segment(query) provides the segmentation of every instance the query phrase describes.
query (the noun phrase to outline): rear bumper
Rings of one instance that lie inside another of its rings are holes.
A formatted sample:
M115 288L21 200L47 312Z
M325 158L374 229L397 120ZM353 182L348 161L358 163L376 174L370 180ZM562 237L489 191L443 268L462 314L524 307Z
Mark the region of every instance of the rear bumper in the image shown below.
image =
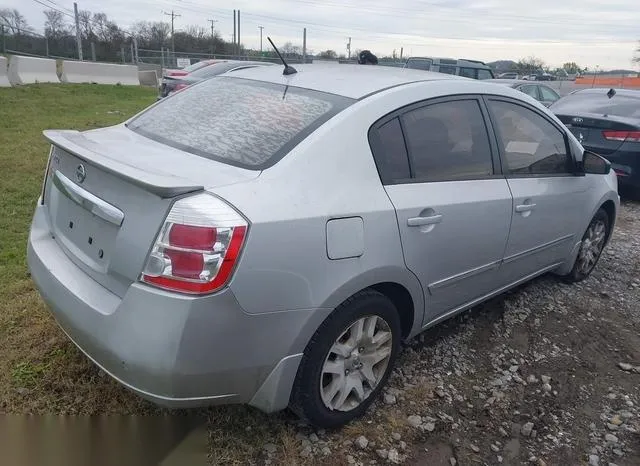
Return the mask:
M87 275L70 260L50 235L45 215L45 207L38 205L29 237L27 259L32 278L60 327L83 352L109 375L141 396L163 406L179 408L235 403L249 403L266 411L275 411L286 407L301 355L293 342L313 314L314 310L306 310L250 315L244 312L229 288L215 295L198 298L166 292L138 283L133 283L121 299Z

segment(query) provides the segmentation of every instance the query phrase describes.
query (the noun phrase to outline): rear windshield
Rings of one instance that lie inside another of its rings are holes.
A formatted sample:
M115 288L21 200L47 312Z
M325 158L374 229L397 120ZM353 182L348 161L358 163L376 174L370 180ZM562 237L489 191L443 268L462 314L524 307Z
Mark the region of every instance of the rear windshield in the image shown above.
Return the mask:
M589 93L578 93L567 96L560 100L552 107L554 112L567 114L590 113L601 115L609 115L632 118L640 118L640 92L635 96L618 94L609 99L607 95L607 90L603 90L601 94Z
M323 123L355 101L345 97L295 87L236 78L219 76L204 81L174 95L147 110L128 123L128 128L144 136L179 149L210 159L249 169L261 170L274 164Z

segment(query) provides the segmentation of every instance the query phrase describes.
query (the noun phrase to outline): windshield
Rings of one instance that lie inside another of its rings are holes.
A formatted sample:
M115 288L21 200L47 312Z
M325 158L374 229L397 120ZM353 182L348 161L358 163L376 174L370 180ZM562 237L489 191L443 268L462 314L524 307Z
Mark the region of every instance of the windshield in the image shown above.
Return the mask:
M243 79L219 76L201 82L148 109L129 123L128 128L142 135L176 148L207 158L250 169L263 169L275 163L323 123L355 101L348 98L295 87Z

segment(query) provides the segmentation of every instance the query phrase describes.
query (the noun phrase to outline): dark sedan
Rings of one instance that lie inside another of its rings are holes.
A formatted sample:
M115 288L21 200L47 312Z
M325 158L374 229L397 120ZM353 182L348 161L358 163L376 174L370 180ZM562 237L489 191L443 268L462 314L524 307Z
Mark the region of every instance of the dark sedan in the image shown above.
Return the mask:
M535 84L527 80L496 79L494 80L487 80L487 82L494 82L498 84L509 86L529 95L543 104L548 107L561 98L559 94L549 86L542 84Z
M255 61L228 60L212 64L192 72L184 76L165 76L161 82L158 99L166 97L173 93L203 80L228 72L258 66L263 66L272 65L272 63Z
M572 93L557 102L550 108L573 133L587 150L598 153L609 160L618 177L619 185L622 189L626 188L635 196L640 195L640 90L610 89L583 89Z

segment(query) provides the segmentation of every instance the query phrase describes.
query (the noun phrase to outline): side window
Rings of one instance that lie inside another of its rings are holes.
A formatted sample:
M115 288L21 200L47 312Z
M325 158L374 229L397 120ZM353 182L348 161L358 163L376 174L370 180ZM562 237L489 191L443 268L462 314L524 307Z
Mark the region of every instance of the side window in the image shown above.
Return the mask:
M454 75L456 74L456 68L455 66L441 65L439 67L439 72L442 73Z
M374 158L383 184L389 184L410 178L410 171L409 164L405 142L400 123L397 117L377 128L373 133L372 144Z
M523 85L518 88L520 91L532 97L537 100L539 100L539 97L537 91L537 86L533 85Z
M476 79L476 70L472 68L466 68L462 67L461 69L460 67L460 76Z
M489 139L482 112L476 100L457 100L430 105L407 112L402 117L403 127L413 171L414 177L422 181L441 181L480 178L493 175L493 167Z
M522 106L502 101L490 100L489 106L494 117L499 136L498 140L505 158L509 173L514 174L534 174L543 175L572 173L572 160L567 150L565 134L551 123L536 113Z
M478 69L478 79L481 80L487 79L491 79L493 78L492 73L488 70L482 69Z
M559 99L559 96L556 92L549 88L545 86L540 86L539 89L541 93L542 99L544 101L549 101L554 102Z

